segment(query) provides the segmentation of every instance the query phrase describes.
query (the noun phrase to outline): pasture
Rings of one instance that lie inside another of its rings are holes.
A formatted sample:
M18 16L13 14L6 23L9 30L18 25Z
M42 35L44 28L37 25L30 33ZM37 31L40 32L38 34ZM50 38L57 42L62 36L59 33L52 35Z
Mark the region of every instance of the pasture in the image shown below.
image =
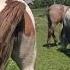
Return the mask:
M58 47L60 47L60 45L49 48L46 47L48 46L43 46L46 44L47 36L47 28L48 28L47 24L48 20L47 22L46 12L45 8L43 9L33 9L34 17L35 15L36 24L37 38L37 57L35 66L35 70L70 70L70 58L69 53L68 51L68 55L65 53L58 51ZM7 64L6 70L19 70L18 65L10 58ZM57 37L58 41L60 40L58 39L61 28L59 27L62 25L58 25L56 28L56 32L55 33ZM69 46L68 44L68 48L70 48ZM52 38L51 41L53 42Z

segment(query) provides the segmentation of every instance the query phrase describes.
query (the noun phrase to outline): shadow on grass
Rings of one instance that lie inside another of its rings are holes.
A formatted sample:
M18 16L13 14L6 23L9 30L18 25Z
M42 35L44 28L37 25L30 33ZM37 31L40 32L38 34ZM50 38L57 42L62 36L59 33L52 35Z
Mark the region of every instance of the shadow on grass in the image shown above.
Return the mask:
M67 48L63 49L59 49L61 48L57 49L57 51L58 51L65 54L66 56L70 57L70 49L65 49ZM58 44L53 43L45 44L42 46L48 48L54 47L60 45L61 45L60 41Z
M56 50L58 51L65 54L66 56L70 57L70 49L65 49L67 48L63 49L60 48ZM58 44L53 43L45 44L42 46L48 48L54 47L60 45L61 45L60 41Z
M52 43L44 44L43 47L48 47L46 48L50 47L54 47L59 45L63 45L62 44L61 42L56 42L58 43Z
M50 43L48 44L44 44L43 47L47 47L48 48L53 47L58 45L55 43Z
M70 49L56 49L59 51L63 53L67 56L70 57Z

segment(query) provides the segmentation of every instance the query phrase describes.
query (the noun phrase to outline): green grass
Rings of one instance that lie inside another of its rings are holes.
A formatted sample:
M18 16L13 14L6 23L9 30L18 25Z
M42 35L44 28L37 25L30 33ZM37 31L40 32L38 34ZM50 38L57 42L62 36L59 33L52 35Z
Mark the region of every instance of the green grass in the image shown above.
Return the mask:
M37 56L35 70L70 70L70 58L63 53L62 53L57 50L59 46L55 46L49 49L45 48L48 46L44 47L43 46L45 43L46 45L47 35L47 18L45 14L46 13L45 9L38 9L37 11L37 9L33 11L35 16L36 23L37 35ZM60 27L60 29L58 28L62 25L58 25L56 28L56 32L55 33L57 37L57 39L60 38L58 37L61 29Z
M47 36L47 23L46 10L44 9L34 9L33 12L35 17L36 23L37 37L37 57L36 61L35 70L70 70L70 57L66 56L65 54L60 52L57 50L59 46L55 46L49 49L45 47L42 46L45 44L46 44ZM13 61L11 60L13 59L10 59L7 66L6 70L19 70L19 69L15 62ZM59 24L56 28L56 32L55 33L57 37L58 40L59 33L61 29L59 29L60 25Z
M16 63L10 58L8 62L7 61L7 65L6 70L19 70L19 69Z

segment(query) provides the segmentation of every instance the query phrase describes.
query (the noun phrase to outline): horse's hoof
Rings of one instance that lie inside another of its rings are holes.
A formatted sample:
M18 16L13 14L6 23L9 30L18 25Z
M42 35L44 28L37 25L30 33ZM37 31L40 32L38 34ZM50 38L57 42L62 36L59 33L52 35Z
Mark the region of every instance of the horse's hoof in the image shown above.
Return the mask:
M50 48L52 46L48 44L47 47L48 48Z

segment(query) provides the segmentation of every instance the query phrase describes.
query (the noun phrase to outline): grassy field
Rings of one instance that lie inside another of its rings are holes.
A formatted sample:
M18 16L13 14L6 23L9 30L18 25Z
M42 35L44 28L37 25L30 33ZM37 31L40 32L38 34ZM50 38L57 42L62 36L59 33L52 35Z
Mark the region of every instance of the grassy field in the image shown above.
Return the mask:
M70 70L70 57L63 53L57 50L59 48L57 47L61 47L59 46L55 46L48 49L46 45L46 47L43 47L44 44L46 44L47 36L47 23L46 10L44 9L34 9L33 11L35 18L36 22L37 36L37 57L36 61L35 70ZM12 59L10 59L7 66L6 70L19 70L19 69L15 62L12 61ZM59 30L60 25L59 24L57 28L56 26L56 32L55 33L57 37L57 40L59 35L60 29Z

